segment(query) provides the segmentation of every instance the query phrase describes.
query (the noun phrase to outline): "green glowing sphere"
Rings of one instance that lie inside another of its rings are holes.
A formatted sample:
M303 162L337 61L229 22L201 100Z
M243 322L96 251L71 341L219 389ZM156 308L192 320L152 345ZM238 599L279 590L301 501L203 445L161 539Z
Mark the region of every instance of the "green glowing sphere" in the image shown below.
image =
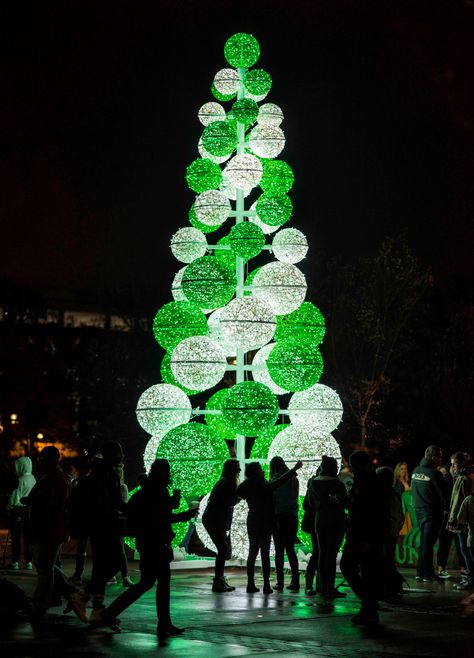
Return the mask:
M256 269L249 273L245 280L244 285L246 287L250 287L257 273L257 272L262 268L258 267ZM249 289L244 291L244 296L248 296L252 295L252 293Z
M257 104L253 99L243 98L236 101L232 106L231 111L234 118L239 122L245 124L246 127L250 126L256 119L259 113L259 108Z
M234 98L236 94L236 92L229 94L225 94L219 91L213 83L211 87L211 92L214 97L218 100L222 102L228 101Z
M308 340L317 345L321 342L325 334L325 320L320 310L312 302L304 301L299 308L286 315L277 316L277 326L274 338L277 342L286 341L290 341L297 344L305 340Z
M223 463L229 456L228 448L223 439L219 437L205 424L194 422L190 422L174 428L163 437L158 447L157 458L164 458L170 461L172 486L180 489L183 496L189 497L200 496L209 492L219 477L221 472Z
M223 415L226 421L233 426L238 433L247 436L256 436L270 426L274 425L278 417L279 408L277 398L266 385L252 381L247 381L234 385L229 391L222 404Z
M294 175L292 169L286 162L279 160L267 160L262 160L263 166L263 175L260 182L260 186L264 192L275 195L283 194L289 191L292 187L294 180Z
M225 267L213 256L202 256L191 263L184 269L182 280L182 289L184 294L189 301L197 304L200 308L211 309L223 306L233 297L236 287L236 273Z
M228 423L222 413L220 414L206 414L205 417L206 424L220 437L227 440L234 440L237 434L235 428ZM218 391L210 397L206 405L206 410L213 410L222 411L222 404L228 393L229 389L226 388Z
M279 386L288 391L303 391L319 381L323 370L323 360L318 348L311 341L307 340L297 345L291 341L278 342L270 353L267 362L267 367L272 380Z
M232 250L230 249L216 249L214 255L214 256L222 267L235 271L236 265L235 256ZM217 245L230 246L229 236L224 236L217 241Z
M290 219L293 210L293 206L290 198L285 194L273 194L265 193L260 196L256 205L256 212L259 219L266 224L273 226L280 226Z
M251 450L250 457L252 459L267 459L270 447L275 437L280 431L289 426L289 424L279 424L267 428L255 438L255 440Z
M260 47L258 42L252 35L244 33L237 33L227 40L224 47L224 54L225 58L230 65L239 68L247 68L254 65L258 59L260 54Z
M156 340L165 350L173 348L182 340L191 336L200 335L207 335L208 330L206 317L199 307L192 303L185 301L175 301L167 304L158 311L154 319L153 326L153 333Z
M231 154L237 146L238 140L236 129L232 124L226 121L216 121L209 124L205 129L202 136L202 143L204 147L211 155L218 156L223 156Z
M204 233L210 233L215 231L220 228L220 225L211 225L205 224L199 220L196 214L195 208L193 203L190 209L188 215L189 220L192 225L196 228L200 230Z
M247 260L256 256L261 252L265 243L265 236L262 230L255 224L251 222L240 222L232 227L229 236L229 244L232 250L235 255Z
M172 371L171 366L171 352L166 352L161 362L160 371L162 378L165 383L175 385L188 395L195 395L198 391L190 389L184 386L177 381Z
M192 162L187 168L185 177L190 188L195 192L200 193L208 190L217 189L221 183L222 179L222 173L219 165L204 158L199 158Z
M272 83L271 76L267 72L262 69L253 69L246 74L244 82L245 88L250 94L257 96L266 95L270 91Z

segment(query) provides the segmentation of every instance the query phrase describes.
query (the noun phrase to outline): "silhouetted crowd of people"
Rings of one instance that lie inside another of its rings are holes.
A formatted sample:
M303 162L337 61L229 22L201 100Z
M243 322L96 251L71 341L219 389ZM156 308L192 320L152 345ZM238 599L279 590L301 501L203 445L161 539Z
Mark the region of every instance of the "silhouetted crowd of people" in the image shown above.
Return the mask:
M225 561L231 557L231 538L234 507L242 499L248 504L247 526L248 542L246 593L260 592L255 579L255 563L260 554L264 595L285 588L284 558L286 553L292 578L285 589L300 590L300 569L294 545L298 542L299 495L304 493L301 531L310 535L312 550L305 574L305 594L331 600L347 595L336 584L336 561L342 545L340 567L343 577L360 601L360 610L352 619L353 623L372 626L379 623L379 600L403 595L403 578L396 568L395 555L398 538L418 527L420 535L416 579L425 582L448 579L447 556L454 540L463 576L459 590L474 590L474 472L470 456L460 451L453 454L448 468L443 467L442 451L438 446L429 446L410 479L406 462L375 469L368 452L355 451L340 473L336 459L324 455L315 474L309 479L306 492L300 492L298 477L301 460L290 469L281 457L273 457L269 465L269 480L260 462L246 463L244 479L240 482L240 462L228 458L203 510L202 522L217 551L212 591L221 594L234 591L225 574ZM124 478L122 446L109 440L83 472L72 463L60 464L60 452L52 445L41 450L38 479L33 476L31 459L23 456L15 461L16 479L8 500L12 569L19 569L22 544L26 569L35 568L37 574L31 614L42 619L55 601L66 599L66 612L73 611L83 622L120 631L118 615L156 584L157 633L160 643L185 631L172 623L170 615L170 563L173 558L173 524L192 521L199 513L197 506L180 513L181 491L171 489L170 462L158 458L129 500ZM129 578L123 536L134 537L140 557L140 579L136 584ZM61 545L71 537L77 540L75 573L68 579L61 567ZM106 608L104 600L106 587L120 573L125 590ZM88 541L92 551L92 572L87 584L82 584ZM271 583L270 553L272 540L275 548L275 584ZM434 546L438 540L437 570L434 566Z

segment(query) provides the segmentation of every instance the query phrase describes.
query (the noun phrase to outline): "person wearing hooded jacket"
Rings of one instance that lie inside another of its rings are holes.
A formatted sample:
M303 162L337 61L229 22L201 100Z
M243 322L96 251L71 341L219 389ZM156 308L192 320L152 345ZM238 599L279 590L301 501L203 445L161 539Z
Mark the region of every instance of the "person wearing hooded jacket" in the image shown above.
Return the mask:
M15 462L15 469L18 480L18 486L10 493L7 505L9 520L9 527L11 539L11 563L10 568L15 569L19 569L19 562L21 550L21 539L23 536L25 568L31 570L32 566L31 539L29 528L29 522L27 514L27 508L21 501L21 499L28 496L35 484L36 480L32 473L32 460L28 457L20 457Z
M413 505L420 530L420 544L417 565L417 574L416 579L427 582L436 580L433 562L433 549L441 530L447 506L447 492L444 477L438 469L442 463L442 450L437 446L430 446L425 449L425 454L419 465L413 470L411 484L413 500Z

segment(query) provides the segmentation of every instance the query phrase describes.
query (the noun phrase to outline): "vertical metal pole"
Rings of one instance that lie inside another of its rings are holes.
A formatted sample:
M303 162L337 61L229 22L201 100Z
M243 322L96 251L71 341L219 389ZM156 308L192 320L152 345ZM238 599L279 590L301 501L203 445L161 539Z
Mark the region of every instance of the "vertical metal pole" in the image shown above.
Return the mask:
M236 257L236 276L237 282L236 297L241 299L244 295L244 260L240 257ZM245 353L241 348L237 348L237 356L236 383L240 383L244 381L245 375L244 367L245 363ZM245 208L244 201L244 194L243 190L237 188L236 195L236 223L244 222L244 212ZM246 437L241 435L237 435L236 440L236 456L239 461L243 473L245 462L245 447ZM244 124L238 122L237 127L238 137L237 154L244 154L245 128ZM244 97L244 81L245 69L239 67L240 85L237 96L239 100Z

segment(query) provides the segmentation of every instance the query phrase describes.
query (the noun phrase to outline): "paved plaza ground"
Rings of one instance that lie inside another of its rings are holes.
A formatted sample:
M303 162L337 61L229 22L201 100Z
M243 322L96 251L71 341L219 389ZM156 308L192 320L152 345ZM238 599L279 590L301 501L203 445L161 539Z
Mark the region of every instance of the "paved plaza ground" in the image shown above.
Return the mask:
M368 657L407 657L445 656L465 658L474 656L474 605L461 605L467 594L455 591L455 579L433 584L416 584L413 570L403 570L410 590L399 603L381 603L381 628L369 630L351 625L350 617L358 610L357 600L350 590L343 588L348 594L345 599L336 600L333 605L318 597L306 597L303 591L248 595L245 591L245 573L243 569L231 568L227 573L237 591L225 594L212 594L211 588L212 569L190 569L174 571L172 578L172 615L174 623L187 629L182 637L170 639L167 647L157 647L154 592L149 593L121 615L123 632L117 635L106 629L95 630L83 624L72 614L62 616L62 608L52 608L49 621L37 623L22 622L1 638L0 651L1 658L26 657L139 657L158 656L219 658L266 655L276 658L281 656ZM35 572L2 570L0 577L8 577L31 595L35 581ZM107 586L107 600L112 600L121 590L121 584ZM138 563L130 561L132 579L138 579ZM72 558L65 558L64 571L72 574Z

